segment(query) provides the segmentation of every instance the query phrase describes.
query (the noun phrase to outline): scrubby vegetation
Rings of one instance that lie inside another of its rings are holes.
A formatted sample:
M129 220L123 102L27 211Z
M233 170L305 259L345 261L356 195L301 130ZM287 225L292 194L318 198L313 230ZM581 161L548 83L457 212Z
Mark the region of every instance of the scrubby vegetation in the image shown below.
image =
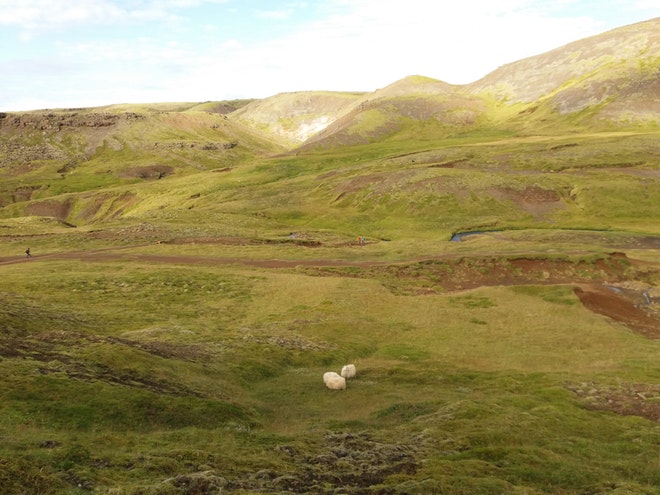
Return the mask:
M169 104L6 114L0 118L0 363L0 493L168 495L232 493L403 494L658 494L660 286L660 148L658 122L607 120L603 102L568 113L554 104L580 85L570 77L551 96L534 102L504 101L487 90L492 78L461 90L428 78L412 77L372 94L293 93L270 100ZM358 374L343 391L326 389L321 375L355 362ZM295 141L324 119L333 122L303 143ZM642 57L645 78L658 61Z

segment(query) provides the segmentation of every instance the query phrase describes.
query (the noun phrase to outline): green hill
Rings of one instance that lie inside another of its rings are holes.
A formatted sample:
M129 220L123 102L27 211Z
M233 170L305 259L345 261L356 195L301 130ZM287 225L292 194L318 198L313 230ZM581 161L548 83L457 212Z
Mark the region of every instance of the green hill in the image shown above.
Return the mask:
M296 92L259 100L122 105L0 114L0 369L0 493L174 495L231 493L400 494L656 494L660 481L658 466L660 295L660 118L658 82L658 18L591 38L501 68L472 85L456 86L422 76L410 76L371 93ZM325 388L322 376L352 362L358 369L344 391Z

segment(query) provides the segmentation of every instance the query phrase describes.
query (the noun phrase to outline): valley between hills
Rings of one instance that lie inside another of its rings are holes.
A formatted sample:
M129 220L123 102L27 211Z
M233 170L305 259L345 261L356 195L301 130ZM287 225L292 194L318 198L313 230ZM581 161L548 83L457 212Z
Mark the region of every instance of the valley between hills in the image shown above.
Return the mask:
M597 35L500 68L475 83L457 87L425 76L410 76L371 93L303 91L250 100L111 105L103 107L0 113L0 365L4 382L0 394L0 493L175 495L232 493L399 494L657 494L660 483L660 361L660 18ZM326 389L321 376L352 362L358 371L342 391Z

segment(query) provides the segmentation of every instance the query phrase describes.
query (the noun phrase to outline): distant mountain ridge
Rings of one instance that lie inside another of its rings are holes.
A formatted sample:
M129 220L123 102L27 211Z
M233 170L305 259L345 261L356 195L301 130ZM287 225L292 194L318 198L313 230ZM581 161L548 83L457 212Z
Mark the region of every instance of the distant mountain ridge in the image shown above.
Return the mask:
M280 94L261 100L255 100L230 115L247 125L261 129L275 139L292 146L355 144L396 134L401 118L421 121L430 121L449 132L468 130L477 125L495 121L501 123L508 110L517 104L520 115L530 116L540 110L538 120L550 121L591 108L592 113L584 116L587 124L621 125L659 122L660 118L660 18L655 18L574 42L545 53L502 66L474 83L463 85L453 85L423 76L410 76L370 93L297 92Z
M303 91L278 94L264 99L198 103L164 103L141 105L114 105L92 109L76 109L10 113L42 115L49 127L52 113L76 113L77 119L61 118L58 129L69 123L75 127L83 114L124 112L145 115L199 112L225 115L229 122L223 122L223 127L236 125L230 134L249 134L272 144L265 146L289 150L309 147L363 144L384 139L405 139L407 133L426 133L434 138L487 129L509 130L513 132L541 132L568 125L578 127L618 127L659 124L660 118L660 17L619 28L571 43L547 52L502 66L479 80L469 84L455 85L420 75L408 76L374 92ZM0 122L6 127L13 119L2 118L11 114L0 114Z
M504 99L508 101L530 103L546 96L561 92L569 86L585 87L588 81L597 80L599 76L604 79L622 79L626 77L632 81L652 77L659 78L657 63L660 58L660 18L622 27L594 36L573 42L551 51L502 66L478 81L467 85L469 91L475 93L489 93L498 99ZM654 67L655 71L648 71L647 63Z

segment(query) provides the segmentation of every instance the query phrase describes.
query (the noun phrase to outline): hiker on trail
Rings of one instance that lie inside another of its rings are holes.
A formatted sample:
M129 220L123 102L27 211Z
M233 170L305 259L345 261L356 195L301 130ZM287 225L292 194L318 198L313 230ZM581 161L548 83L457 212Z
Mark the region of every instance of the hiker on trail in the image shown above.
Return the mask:
M27 248L25 252L27 258L31 258L32 257L30 252L30 248Z

